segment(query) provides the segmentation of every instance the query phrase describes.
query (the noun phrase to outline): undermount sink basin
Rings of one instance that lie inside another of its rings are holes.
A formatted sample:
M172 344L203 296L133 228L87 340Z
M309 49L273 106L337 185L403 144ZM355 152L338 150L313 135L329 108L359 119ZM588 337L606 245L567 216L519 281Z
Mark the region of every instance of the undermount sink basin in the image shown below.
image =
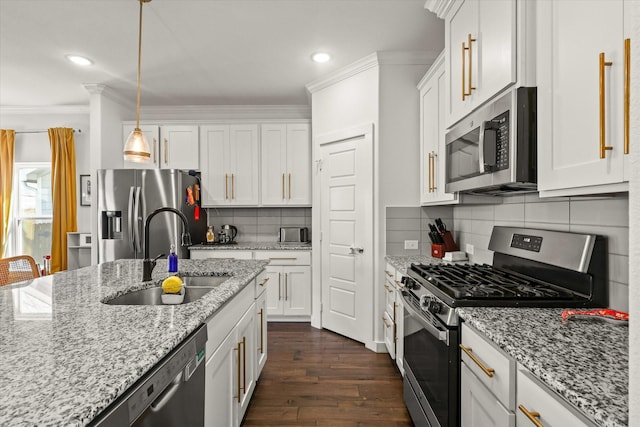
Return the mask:
M185 285L185 293L183 302L181 304L189 303L197 300L230 278L227 276L199 276L197 277L183 277L183 281ZM163 293L161 286L157 286L124 294L103 303L110 305L164 305L161 296Z

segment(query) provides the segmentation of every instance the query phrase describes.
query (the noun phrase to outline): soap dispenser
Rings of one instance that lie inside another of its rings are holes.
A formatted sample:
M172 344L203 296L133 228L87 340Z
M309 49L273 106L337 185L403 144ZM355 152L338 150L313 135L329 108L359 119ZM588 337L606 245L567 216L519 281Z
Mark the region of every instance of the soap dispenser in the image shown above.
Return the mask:
M168 259L168 272L173 273L177 272L178 270L178 257L176 253L175 252L175 246L172 244L170 247L170 253L167 259Z

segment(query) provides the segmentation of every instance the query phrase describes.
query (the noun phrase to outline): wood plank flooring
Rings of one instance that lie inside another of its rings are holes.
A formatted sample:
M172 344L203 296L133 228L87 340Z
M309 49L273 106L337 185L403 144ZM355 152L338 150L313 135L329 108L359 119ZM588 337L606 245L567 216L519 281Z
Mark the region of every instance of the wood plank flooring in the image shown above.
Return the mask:
M413 426L403 401L402 390L402 377L387 353L375 353L366 349L364 345L332 332L313 328L307 323L273 323L268 323L268 359L243 422L242 426L338 426L342 427L361 426Z

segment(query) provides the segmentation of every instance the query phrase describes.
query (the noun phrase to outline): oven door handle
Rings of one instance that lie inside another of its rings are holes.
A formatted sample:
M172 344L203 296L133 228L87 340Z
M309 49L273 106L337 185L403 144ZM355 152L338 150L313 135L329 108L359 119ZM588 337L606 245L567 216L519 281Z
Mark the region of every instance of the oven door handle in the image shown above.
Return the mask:
M405 301L405 309L407 309L415 320L419 322L425 329L440 341L446 342L447 347L449 344L449 336L448 331L444 331L439 329L425 320L424 315L420 313L412 307L413 302L407 294L403 292L402 296Z

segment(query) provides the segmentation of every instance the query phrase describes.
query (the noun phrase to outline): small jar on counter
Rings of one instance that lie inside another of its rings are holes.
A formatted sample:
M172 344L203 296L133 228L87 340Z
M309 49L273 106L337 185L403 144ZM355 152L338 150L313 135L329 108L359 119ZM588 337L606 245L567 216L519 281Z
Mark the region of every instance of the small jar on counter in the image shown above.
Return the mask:
M207 243L214 243L215 239L214 227L212 226L208 226L208 229L206 233L206 239Z

